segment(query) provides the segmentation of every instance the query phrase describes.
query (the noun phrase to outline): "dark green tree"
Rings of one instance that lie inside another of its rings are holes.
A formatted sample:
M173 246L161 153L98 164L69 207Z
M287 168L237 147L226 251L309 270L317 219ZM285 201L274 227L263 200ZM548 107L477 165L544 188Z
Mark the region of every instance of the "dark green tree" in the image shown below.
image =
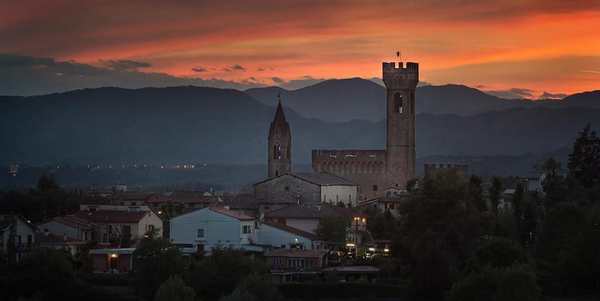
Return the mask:
M567 201L567 188L566 181L562 173L562 168L560 162L553 158L549 158L543 162L540 168L543 175L542 186L544 190L545 195L545 205L549 207L559 203Z
M316 234L319 239L323 241L334 243L344 243L346 238L346 229L350 224L350 220L345 217L341 216L326 216L321 218L318 225L316 230Z
M467 193L468 191L468 199L471 206L473 206L482 212L488 209L487 208L483 195L482 181L480 177L473 175L469 179L468 188Z
M190 286L194 288L197 296L204 300L216 300L224 296L231 294L234 290L246 276L253 274L264 275L268 272L266 265L261 261L248 256L244 256L243 252L227 249L214 250L211 256L205 257L198 261L193 263L189 272L189 280Z
M489 189L489 197L492 208L492 211L497 217L498 213L498 208L499 202L502 196L503 189L503 185L501 180L497 177L493 177L492 180L492 184L490 188Z
M582 184L584 188L590 188L600 184L600 139L592 129L589 123L580 133L573 146L573 150L569 157L568 166L569 172L569 176Z
M160 286L154 298L154 301L194 301L195 297L195 292L192 288L188 287L180 277L176 276L172 276Z
M184 271L184 264L183 259L178 249L165 240L159 239L143 239L136 250L133 254L134 260L135 277L134 282L137 291L139 295L148 300L152 299L160 285L173 276L178 275L182 275Z
M252 274L245 278L231 294L221 298L220 301L284 301L283 297L276 287L269 278L260 275Z

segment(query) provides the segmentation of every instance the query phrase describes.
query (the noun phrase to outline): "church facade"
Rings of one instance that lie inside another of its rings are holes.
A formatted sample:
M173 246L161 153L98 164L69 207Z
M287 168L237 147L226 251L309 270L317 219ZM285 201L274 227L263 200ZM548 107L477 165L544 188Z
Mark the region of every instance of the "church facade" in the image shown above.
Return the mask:
M383 62L382 66L383 80L386 87L387 110L386 119L386 148L382 150L336 150L318 149L312 151L312 166L314 171L319 173L324 172L331 173L350 180L360 186L360 198L364 200L382 196L387 189L405 189L408 181L415 177L415 91L419 79L417 63L409 62L405 65L401 62Z

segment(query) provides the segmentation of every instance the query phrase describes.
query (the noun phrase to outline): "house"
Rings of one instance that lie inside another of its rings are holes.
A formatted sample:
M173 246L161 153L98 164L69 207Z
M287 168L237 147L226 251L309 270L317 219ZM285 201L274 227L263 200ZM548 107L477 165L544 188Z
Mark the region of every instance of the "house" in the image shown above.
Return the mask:
M30 222L16 215L0 215L0 254L10 254L13 250L15 255L14 260L18 261L27 253L32 249L35 243L35 229Z
M348 207L357 205L358 191L358 186L347 179L328 173L287 173L274 177L270 178L254 184L255 197L261 204L261 211L265 211L282 207L291 204L297 204L311 206L319 205L323 203L336 205L343 204Z
M52 234L53 236L66 237L72 240L77 240L85 242L92 241L95 239L94 234L94 229L93 225L89 220L73 215L68 215L64 216L59 216L37 226L38 230L46 234Z
M255 226L255 218L240 212L231 210L225 207L205 207L207 208L198 209L175 217L170 220L170 236L171 242L177 245L188 246L193 246L194 249L200 252L206 251L209 252L213 249L218 248L228 248L252 251L259 250L256 245Z
M389 212L393 217L398 217L400 213L399 210L402 204L406 203L409 198L409 194L406 192L402 193L397 193L375 198L364 201L359 203L358 206L360 208L368 208L373 209L381 213Z
M88 242L66 236L60 236L47 232L43 232L41 233L36 233L36 242L37 246L44 248L56 249L57 250L62 250L69 253L70 255L74 256L79 253Z
M265 221L261 223L257 233L257 240L262 245L267 245L279 248L284 248L289 249L294 248L310 250L319 248L320 244L315 234L308 232L282 224Z
M266 253L265 255L274 282L286 282L298 280L304 277L314 276L320 272L323 267L327 265L327 251L323 250L280 249L277 249Z
M78 218L87 220L94 225L94 229L97 241L104 244L113 243L133 242L141 239L150 232L154 232L155 236L162 237L163 225L162 220L152 211L137 210L133 211L117 210L81 210L73 215Z
M92 259L92 268L94 273L127 273L133 270L133 254L136 248L109 248L105 249L94 249L89 252Z

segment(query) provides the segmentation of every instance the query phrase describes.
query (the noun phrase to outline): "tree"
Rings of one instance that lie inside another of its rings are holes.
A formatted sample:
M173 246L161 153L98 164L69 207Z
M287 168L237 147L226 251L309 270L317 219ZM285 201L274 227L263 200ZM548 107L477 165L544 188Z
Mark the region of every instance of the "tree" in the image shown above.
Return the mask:
M9 301L13 297L30 298L35 297L45 300L76 300L75 294L79 291L75 288L76 282L73 267L66 254L62 251L50 249L44 249L40 248L33 251L25 257L17 264L9 268L9 282L6 288L10 291L3 291L2 293L7 295Z
M473 256L469 259L468 268L469 271L480 271L487 268L506 268L513 265L526 264L528 261L527 255L519 245L513 241L509 239L497 237L494 237L483 242L475 252Z
M519 181L516 186L514 194L512 200L512 211L518 236L518 239L522 241L523 237L523 227L522 223L523 219L525 205L526 199L525 201L525 196L524 185Z
M202 299L209 300L216 300L225 295L231 294L241 281L247 276L253 274L263 275L268 272L267 267L261 262L252 258L245 256L239 251L228 249L218 249L212 251L212 255L204 258L192 264L189 274L189 281L191 286L196 291L196 295Z
M350 225L350 221L346 218L342 216L326 216L321 218L318 225L316 230L316 234L319 239L323 241L335 243L344 243L346 238L346 228Z
M252 274L245 278L230 295L220 298L220 301L280 301L285 300L275 285L273 285L271 281L263 276Z
M546 195L545 200L545 204L550 207L556 204L566 201L567 192L567 188L565 179L562 174L562 168L560 162L553 158L549 158L542 163L541 170L543 174L542 186Z
M536 275L528 266L516 265L508 268L498 269L488 268L476 273L472 273L463 279L455 283L449 293L449 301L471 301L486 300L509 301L526 301L539 299L540 291L536 281Z
M52 192L54 192L60 190L60 188L53 176L50 175L44 172L38 180L37 185L37 190L43 193Z
M584 188L589 188L600 184L600 138L596 136L596 132L591 130L590 124L588 124L580 133L573 146L573 151L569 156L568 166L569 172L569 176L576 180L583 185Z
M464 178L452 172L440 172L423 180L423 184L418 190L400 209L401 217L399 224L399 230L394 240L399 241L409 253L410 267L415 288L420 295L426 294L432 298L442 298L445 290L451 286L451 273L462 267L475 246L482 233L482 227L484 219L480 211L472 206L467 206L466 194L467 184Z
M469 202L471 206L473 206L483 213L487 208L485 201L483 198L483 194L482 181L480 177L473 175L469 178L469 181L467 189Z
M502 193L503 189L503 185L499 177L493 177L492 180L492 185L489 190L489 196L492 208L492 210L497 217L498 214L498 207L499 203Z
M182 274L184 267L183 259L177 248L171 245L168 241L160 239L143 239L139 246L133 254L134 260L135 275L134 283L139 295L149 300L154 296L156 291L162 283L173 276Z
M177 276L172 276L160 286L154 298L154 301L194 301L195 297L195 293L193 289L187 286L181 278Z
M569 187L569 196L571 200L580 203L592 203L600 200L600 139L588 124L579 135L574 144L572 153L569 156L568 167L569 171L567 179L567 184Z

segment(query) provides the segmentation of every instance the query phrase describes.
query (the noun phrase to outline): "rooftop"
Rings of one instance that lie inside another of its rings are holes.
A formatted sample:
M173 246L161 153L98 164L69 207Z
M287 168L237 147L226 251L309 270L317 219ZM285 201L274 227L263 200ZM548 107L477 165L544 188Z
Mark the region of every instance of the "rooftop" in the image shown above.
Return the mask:
M131 211L109 210L98 210L96 211L80 211L74 214L75 217L87 220L93 223L137 223L150 212L144 211Z
M239 211L230 210L230 209L222 207L209 207L210 210L215 212L235 218L239 220L254 220L255 218Z
M283 175L279 176L280 177L286 176L290 176L295 177L314 184L321 186L325 186L348 185L355 186L357 185L347 179L328 173L315 173L303 172L301 173L287 173ZM269 178L259 182L254 185L257 185L269 181L278 177L274 178Z
M268 222L264 221L263 224L282 230L299 236L313 240L317 239L316 235L296 228L285 225L280 223Z

